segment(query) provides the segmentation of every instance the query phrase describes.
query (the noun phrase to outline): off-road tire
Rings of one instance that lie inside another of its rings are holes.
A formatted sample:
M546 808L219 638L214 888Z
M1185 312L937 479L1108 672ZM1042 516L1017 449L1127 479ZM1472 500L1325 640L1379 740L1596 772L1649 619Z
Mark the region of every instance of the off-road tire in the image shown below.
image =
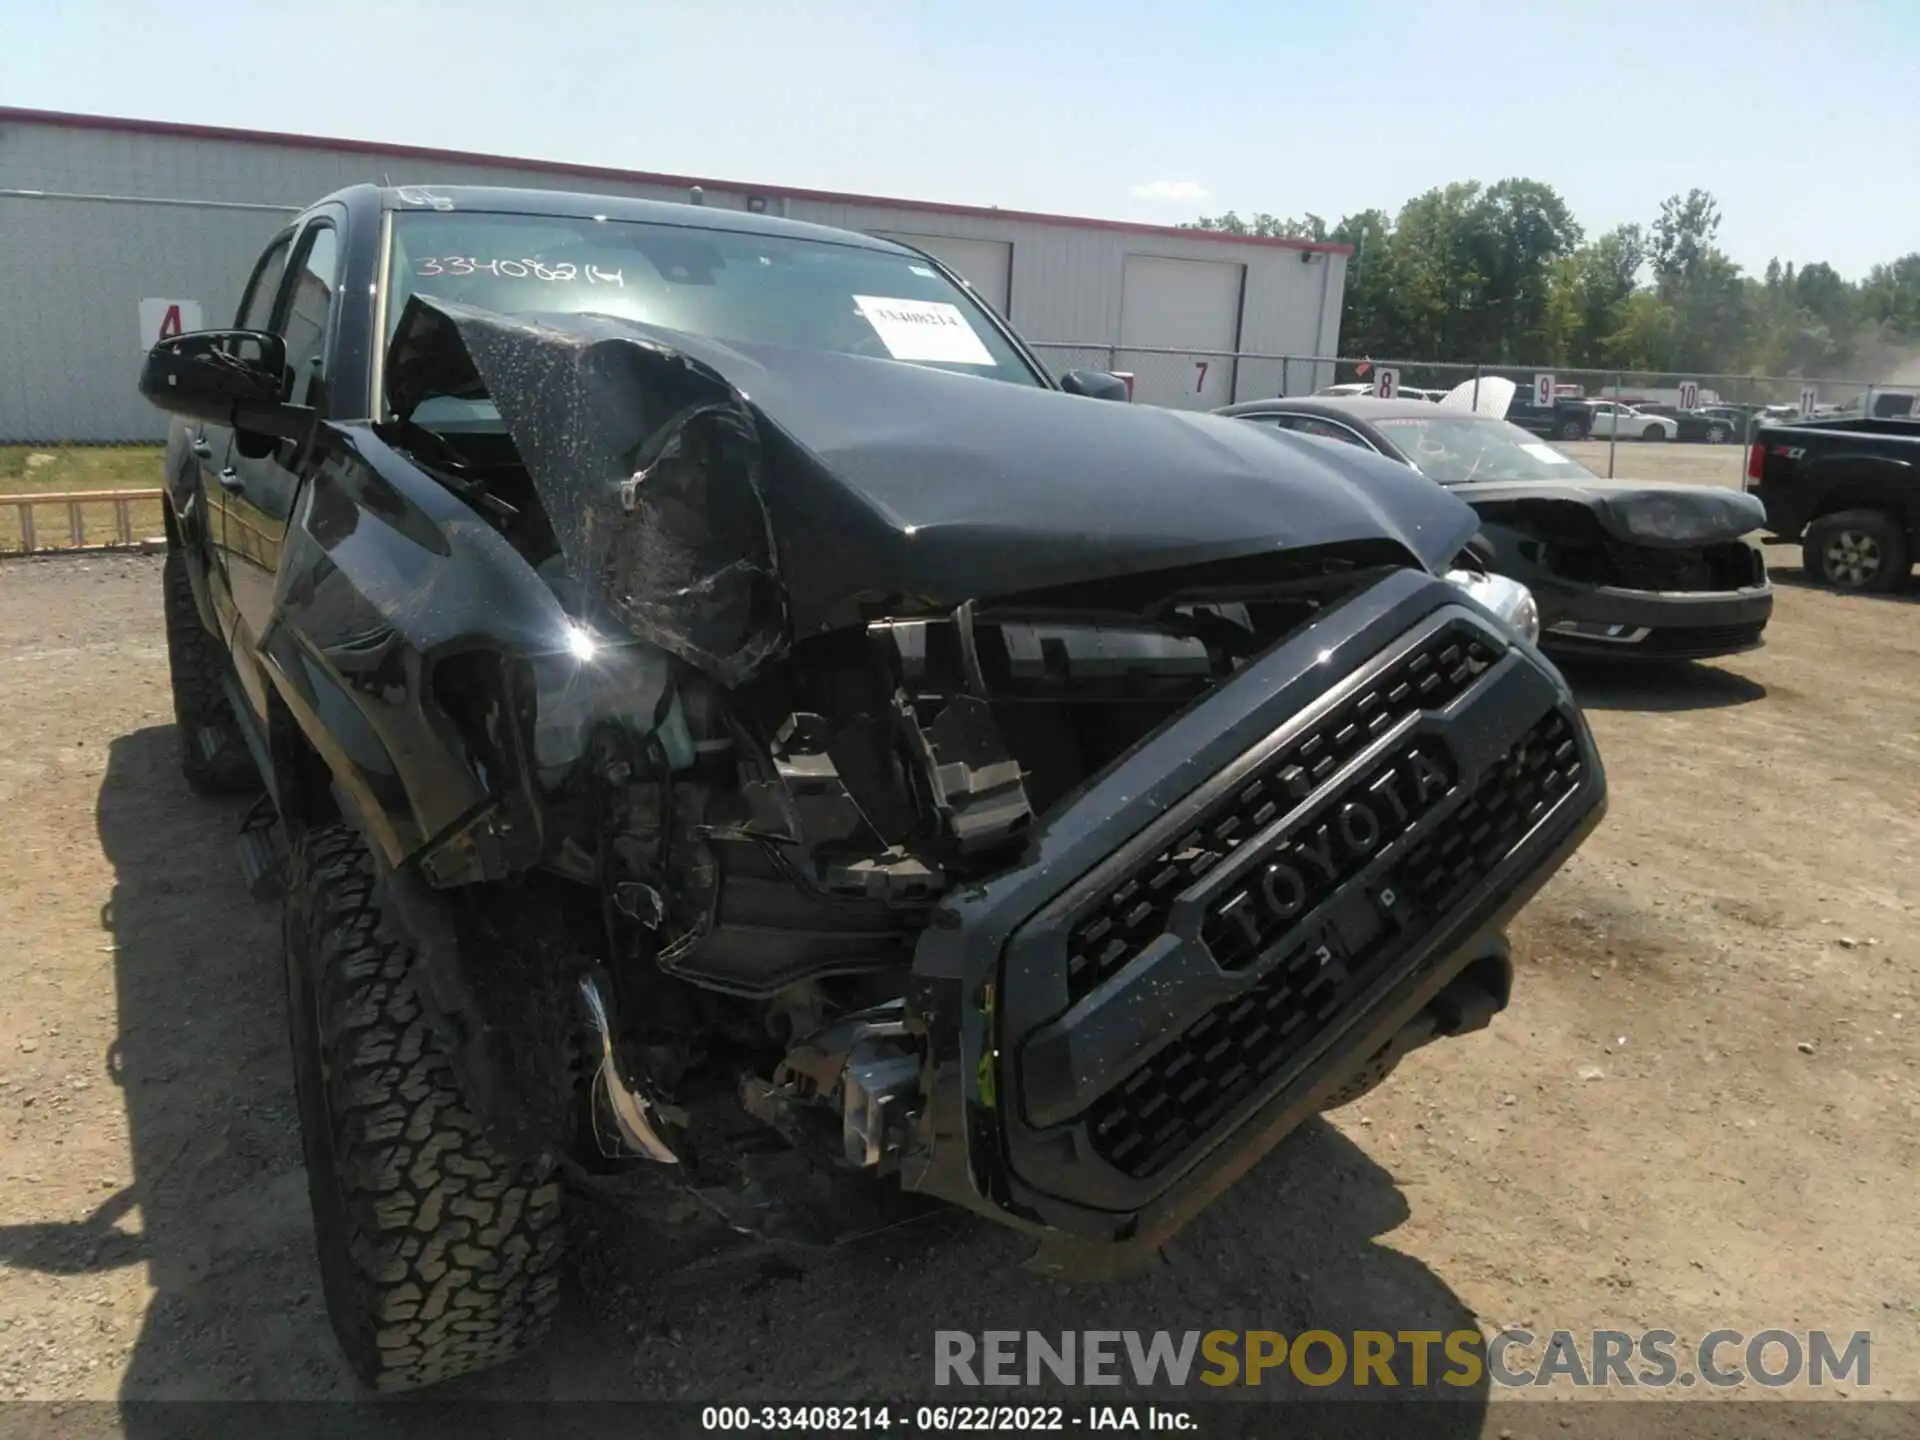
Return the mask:
M1898 519L1880 511L1854 510L1825 515L1807 527L1802 542L1804 571L1809 580L1831 588L1858 593L1886 593L1900 588L1908 580L1912 564L1905 533ZM1871 553L1874 562L1870 570L1835 553L1851 536L1856 557Z
M1587 438L1587 432L1577 419L1570 418L1560 423L1557 430L1558 437L1564 441L1579 441Z
M203 795L227 794L259 787L258 769L240 736L222 683L228 661L218 639L204 626L197 608L187 568L188 558L184 549L169 549L163 563L163 608L181 773L192 792ZM214 741L212 755L208 753L208 740Z
M335 1332L357 1375L378 1392L411 1390L502 1363L534 1347L544 1337L558 1303L563 1246L561 1185L550 1159L512 1163L492 1145L462 1098L411 982L417 949L381 934L379 885L365 842L345 826L328 826L303 833L291 847L285 914L285 952L297 1095L324 1294Z
M1401 1057L1392 1055L1388 1049L1384 1048L1351 1077L1320 1106L1323 1113L1349 1105L1375 1090L1395 1072Z

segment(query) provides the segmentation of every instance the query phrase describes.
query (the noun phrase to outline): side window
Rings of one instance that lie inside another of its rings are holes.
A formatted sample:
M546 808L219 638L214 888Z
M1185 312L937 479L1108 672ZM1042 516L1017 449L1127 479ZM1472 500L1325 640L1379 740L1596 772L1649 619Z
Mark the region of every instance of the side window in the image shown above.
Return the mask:
M289 233L276 239L257 263L241 301L235 322L236 329L264 331L269 329L275 300L286 265L293 236Z
M277 329L286 339L287 366L290 379L289 399L296 404L319 405L324 395L325 379L323 370L338 286L339 250L337 232L330 223L317 222L307 230L297 263L287 286Z
M1323 439L1332 440L1358 447L1363 447L1363 442L1357 434L1343 426L1312 417L1302 416L1296 419L1292 427L1300 433Z

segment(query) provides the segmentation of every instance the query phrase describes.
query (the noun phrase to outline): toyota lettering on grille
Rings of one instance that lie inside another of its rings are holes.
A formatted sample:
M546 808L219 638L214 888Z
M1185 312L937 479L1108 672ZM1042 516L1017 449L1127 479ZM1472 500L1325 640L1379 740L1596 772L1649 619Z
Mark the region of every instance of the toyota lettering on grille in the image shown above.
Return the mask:
M1342 792L1302 825L1280 837L1266 852L1265 864L1255 864L1209 912L1202 935L1218 962L1229 969L1243 966L1331 898L1376 855L1438 806L1454 785L1446 755L1437 745L1417 742L1379 769Z

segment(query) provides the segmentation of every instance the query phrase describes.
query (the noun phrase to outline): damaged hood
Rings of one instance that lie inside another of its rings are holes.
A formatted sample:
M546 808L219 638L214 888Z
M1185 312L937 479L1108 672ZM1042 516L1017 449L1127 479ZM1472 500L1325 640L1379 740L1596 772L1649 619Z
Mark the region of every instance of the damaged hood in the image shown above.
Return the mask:
M1405 467L1359 451L1274 435L1235 419L1096 400L887 360L702 338L601 315L514 317L414 296L388 353L387 397L402 419L433 396L490 397L527 465L572 573L631 630L733 683L792 638L857 622L871 606L935 606L1280 550L1386 539L1431 571L1445 568L1476 528L1469 508Z
M1454 484L1448 489L1487 519L1497 519L1502 506L1550 501L1578 505L1591 511L1605 531L1616 538L1645 546L1682 548L1737 539L1765 526L1765 505L1750 493L1717 487L1609 480L1594 477L1573 481L1491 481Z

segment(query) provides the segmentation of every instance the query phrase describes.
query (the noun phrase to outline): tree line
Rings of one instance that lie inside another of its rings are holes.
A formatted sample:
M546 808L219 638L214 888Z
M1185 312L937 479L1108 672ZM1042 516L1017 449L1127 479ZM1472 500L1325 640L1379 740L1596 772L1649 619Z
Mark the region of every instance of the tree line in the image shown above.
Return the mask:
M1715 244L1721 217L1715 198L1701 188L1665 199L1651 224L1623 224L1589 240L1556 190L1540 181L1512 177L1487 186L1468 181L1433 189L1406 202L1395 217L1375 208L1345 218L1331 228L1317 215L1283 219L1268 214L1203 216L1185 227L1351 245L1340 346L1343 353L1447 362L1529 365L1666 373L1837 376L1870 345L1920 341L1920 251L1874 267L1862 281L1849 282L1823 261L1800 266L1771 260L1762 275L1748 275Z

